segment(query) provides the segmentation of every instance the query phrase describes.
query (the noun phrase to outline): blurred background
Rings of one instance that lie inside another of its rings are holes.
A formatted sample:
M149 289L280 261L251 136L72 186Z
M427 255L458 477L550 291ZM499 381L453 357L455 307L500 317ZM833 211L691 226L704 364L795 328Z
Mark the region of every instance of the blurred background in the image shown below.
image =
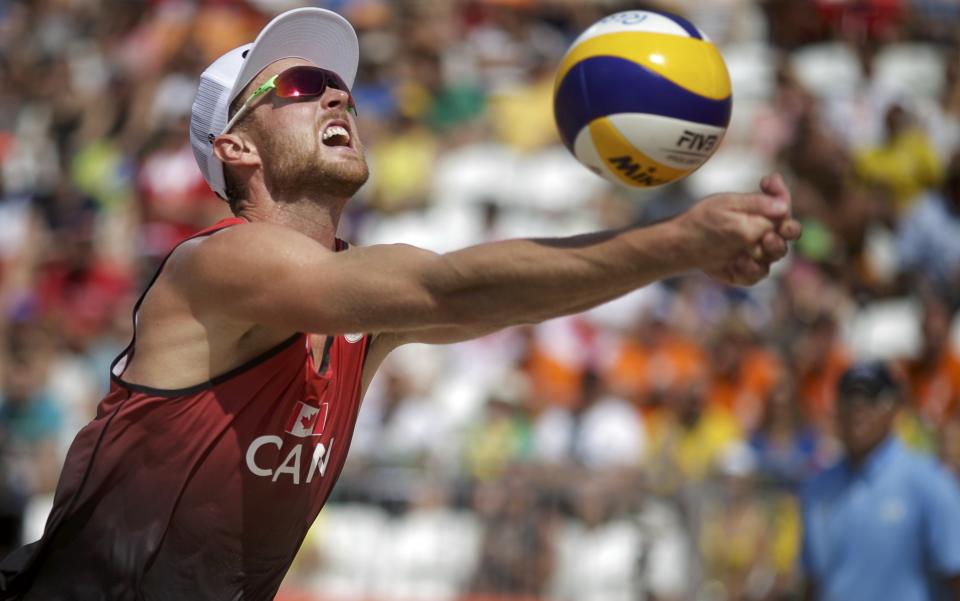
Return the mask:
M592 0L345 0L313 3L347 15L361 37L361 66L354 94L373 176L348 209L339 235L355 244L407 242L439 251L506 237L567 234L665 219L710 192L754 189L761 175L778 168L790 183L805 235L768 281L749 289L724 288L696 274L657 284L594 311L449 347L410 346L390 357L366 397L346 470L287 578L281 597L301 601L491 599L597 601L774 600L795 598L800 585L798 488L839 457L834 422L836 377L854 358L877 357L894 363L909 395L896 424L899 438L960 474L960 157L960 3L956 0L680 0L648 3ZM188 145L187 124L199 72L222 52L248 41L276 12L310 3L284 0L0 0L0 552L40 536L66 448L107 388L108 364L129 340L132 304L161 259L179 239L229 214L204 183ZM720 45L735 88L733 121L718 155L686 181L641 195L615 189L580 166L559 143L550 106L554 67L575 35L604 15L628 8L660 8L687 16Z

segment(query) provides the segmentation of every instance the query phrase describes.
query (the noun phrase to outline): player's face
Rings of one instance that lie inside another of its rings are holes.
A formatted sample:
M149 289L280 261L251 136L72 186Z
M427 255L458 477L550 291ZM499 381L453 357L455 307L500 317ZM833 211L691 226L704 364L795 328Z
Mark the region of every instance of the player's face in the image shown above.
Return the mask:
M275 93L266 94L246 117L246 127L258 145L267 188L275 198L291 198L308 197L320 192L346 198L352 196L368 178L369 173L354 117L348 110L348 93L328 85L320 96L303 98L281 98ZM239 97L246 98L269 78L293 66L313 64L302 59L281 59L263 70L244 90Z

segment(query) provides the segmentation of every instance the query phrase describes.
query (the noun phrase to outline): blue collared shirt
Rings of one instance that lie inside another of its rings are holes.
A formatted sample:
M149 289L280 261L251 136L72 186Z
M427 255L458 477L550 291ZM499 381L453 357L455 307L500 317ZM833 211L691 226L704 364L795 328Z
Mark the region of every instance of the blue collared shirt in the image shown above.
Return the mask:
M844 460L816 477L807 485L802 498L804 525L802 558L806 574L815 581L822 601L931 601L941 598L944 578L960 574L960 488L954 478L932 459L908 450L892 437L874 450L858 470Z

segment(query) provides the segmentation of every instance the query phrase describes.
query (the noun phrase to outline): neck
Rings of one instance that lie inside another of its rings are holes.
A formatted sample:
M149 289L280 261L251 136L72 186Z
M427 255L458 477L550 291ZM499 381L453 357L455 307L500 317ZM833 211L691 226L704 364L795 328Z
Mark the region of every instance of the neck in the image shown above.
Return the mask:
M864 463L882 444L888 440L889 436L885 435L867 448L856 451L847 450L847 460L851 467L856 470L860 469Z
M335 250L335 239L342 209L345 203L342 199L314 199L288 201L261 203L249 203L239 211L238 216L252 222L267 222L292 228L310 237L328 249Z

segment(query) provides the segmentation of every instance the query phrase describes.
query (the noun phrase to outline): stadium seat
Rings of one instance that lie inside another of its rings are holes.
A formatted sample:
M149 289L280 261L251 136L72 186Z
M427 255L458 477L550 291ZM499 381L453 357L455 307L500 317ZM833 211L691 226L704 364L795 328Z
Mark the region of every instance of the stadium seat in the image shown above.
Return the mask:
M863 74L858 58L849 45L841 42L827 42L808 46L795 51L791 56L793 67L801 83L818 96L822 98L850 96L861 84Z
M884 89L893 93L930 98L937 98L943 90L945 66L943 57L935 45L922 43L901 43L884 46L880 49L875 62L875 81Z

